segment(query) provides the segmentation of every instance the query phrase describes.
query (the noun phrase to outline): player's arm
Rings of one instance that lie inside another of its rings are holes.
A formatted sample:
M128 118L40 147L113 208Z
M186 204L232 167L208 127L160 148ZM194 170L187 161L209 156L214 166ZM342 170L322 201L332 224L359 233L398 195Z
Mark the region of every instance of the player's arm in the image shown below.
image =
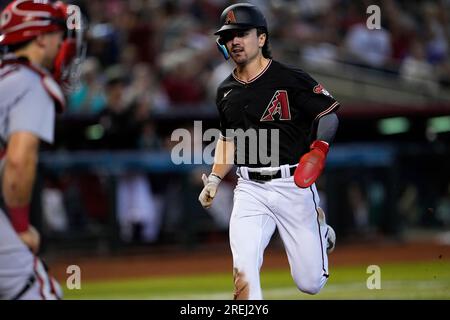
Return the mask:
M322 172L325 166L326 157L331 143L333 141L338 128L339 122L336 113L332 112L318 119L317 130L315 134L315 139L311 144L310 151L301 157L299 164L294 174L294 180L297 186L301 188L306 188L310 186L315 182Z
M314 140L318 140L326 142L330 145L334 140L339 124L339 120L337 114L334 112L331 113L326 115L320 118L318 122L316 135L315 133L316 139Z
M5 202L12 225L24 243L29 246L32 251L36 253L38 251L40 239L38 233L29 223L29 206L36 173L36 169L38 158L38 150L40 142L39 138L33 134L25 131L19 131L11 134L8 141L7 151L5 157L5 164L2 182L2 190Z
M204 174L203 174L202 178L204 185L202 192L200 193L199 200L203 207L208 208L212 205L212 202L216 194L217 190L219 184L222 180L228 173L234 165L234 157L235 147L233 139L227 140L223 139L219 139L215 149L214 162L211 173L208 177Z
M219 139L215 148L214 163L212 169L212 173L216 175L222 179L226 176L233 166L234 164L234 155L235 149L234 140L232 139L227 140L223 139Z

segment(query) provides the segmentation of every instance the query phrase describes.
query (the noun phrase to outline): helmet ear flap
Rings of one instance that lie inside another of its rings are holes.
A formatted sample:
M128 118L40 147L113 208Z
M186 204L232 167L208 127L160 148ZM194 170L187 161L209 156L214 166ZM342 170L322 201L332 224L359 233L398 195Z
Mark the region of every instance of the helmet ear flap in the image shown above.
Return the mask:
M228 60L230 57L230 55L226 46L226 45L221 43L221 37L218 37L216 40L217 47L220 53L224 56L225 60Z

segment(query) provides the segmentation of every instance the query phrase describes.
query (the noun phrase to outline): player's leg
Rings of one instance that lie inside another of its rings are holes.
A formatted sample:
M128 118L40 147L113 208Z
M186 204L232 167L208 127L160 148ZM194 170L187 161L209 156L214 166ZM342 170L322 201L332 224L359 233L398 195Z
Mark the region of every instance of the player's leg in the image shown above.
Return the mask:
M264 203L264 199L267 195L266 190L259 185L251 181L239 179L235 192L233 209L230 221L230 244L233 257L233 272L235 288L235 299L250 299L255 300L262 299L262 292L260 282L260 271L263 261L263 254L275 230L276 225L269 210Z
M283 195L277 202L277 206L275 214L277 218L277 226L286 250L291 270L292 276L298 288L303 292L311 294L316 294L322 289L328 278L328 268L327 245L326 233L328 228L320 223L317 209L320 201L315 185L305 189L298 188L291 182L287 178L276 183L276 186Z
M47 268L40 258L35 257L33 268L34 268L34 272L35 280L27 291L17 299L24 300L58 300L62 299L63 295L62 289L57 281L49 275Z
M0 209L0 299L25 299L30 300L53 299L58 299L62 297L62 291L56 281L49 276L45 267L39 258L35 257L18 236L12 227L4 212Z
M26 245L22 242L16 232L13 228L5 212L0 209L0 299L10 299L16 295L26 284L28 280L33 273L33 255Z

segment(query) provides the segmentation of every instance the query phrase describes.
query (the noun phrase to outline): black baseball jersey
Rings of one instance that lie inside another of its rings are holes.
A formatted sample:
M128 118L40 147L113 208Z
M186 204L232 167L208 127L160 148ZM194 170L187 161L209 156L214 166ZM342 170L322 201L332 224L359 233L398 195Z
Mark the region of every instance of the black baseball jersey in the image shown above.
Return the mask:
M236 143L235 165L253 167L267 167L272 165L261 158L261 154L269 156L272 154L271 145L271 130L278 129L279 139L279 145L275 144L279 153L279 165L288 164L297 164L301 156L309 150L309 145L314 138L317 122L320 117L337 110L339 103L317 82L309 75L300 69L288 66L271 59L268 65L258 76L248 82L244 82L238 79L233 73L221 83L217 91L216 102L219 111L222 139L238 139L244 132L257 132L257 142L247 139L245 144ZM258 146L258 150L255 155L255 142ZM267 136L267 144L261 141Z

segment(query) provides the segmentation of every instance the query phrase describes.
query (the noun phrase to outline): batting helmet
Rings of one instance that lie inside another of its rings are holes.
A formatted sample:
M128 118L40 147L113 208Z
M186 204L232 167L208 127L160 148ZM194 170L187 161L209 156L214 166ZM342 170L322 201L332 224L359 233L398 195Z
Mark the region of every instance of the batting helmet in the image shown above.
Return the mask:
M247 3L240 3L229 6L222 13L220 18L221 28L214 33L216 35L221 35L219 34L228 30L243 30L253 28L265 28L267 31L267 23L265 18L261 11L255 6L251 4Z
M81 12L77 6L71 5L67 5L60 1L53 2L46 0L13 0L2 12L0 16L0 46L9 47L32 40L42 34L61 30L65 32L65 38L55 59L52 72L55 79L66 89L73 85L73 81L77 75L79 67L85 53L85 47L83 39L83 29L81 18ZM77 13L80 17L75 17Z
M240 4L235 4L228 7L222 12L220 19L221 27L214 34L219 36L216 40L217 48L227 61L231 57L226 47L223 35L226 31L235 30L244 30L254 28L258 28L263 29L266 34L268 34L267 29L267 23L265 18L261 11L254 5L247 3L238 3ZM268 49L267 40L265 46L263 49L263 53L269 50ZM270 57L270 52L267 53Z
M67 17L66 6L61 2L52 3L48 1L16 0L8 5L2 12L0 18L0 45L9 45L24 42L31 40L41 34L66 29L66 19Z

